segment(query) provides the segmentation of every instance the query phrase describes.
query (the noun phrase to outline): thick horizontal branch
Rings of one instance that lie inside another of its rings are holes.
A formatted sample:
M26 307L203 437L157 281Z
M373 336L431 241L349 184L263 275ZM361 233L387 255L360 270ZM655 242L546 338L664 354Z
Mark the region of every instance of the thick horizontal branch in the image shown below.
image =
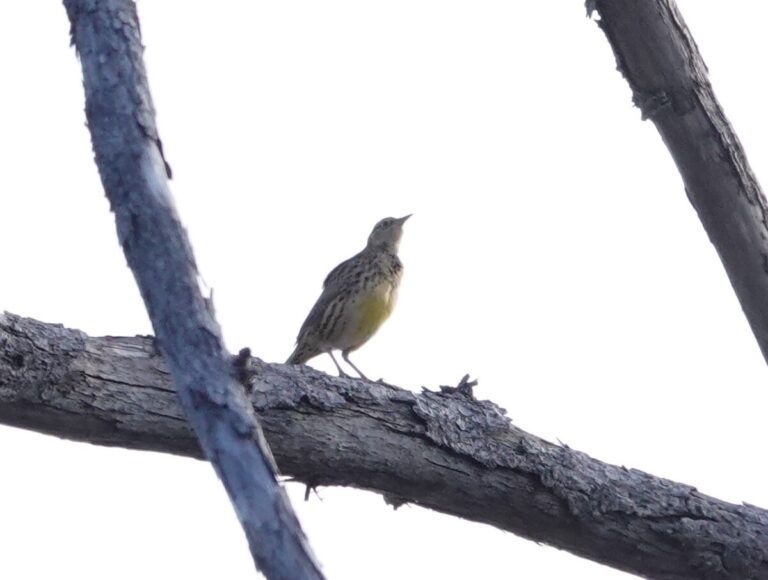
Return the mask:
M391 504L412 503L496 527L650 579L747 579L768 578L768 512L752 506L731 504L700 494L696 489L635 470L602 463L580 452L542 440L515 427L497 405L452 391L417 394L389 385L331 377L308 368L265 363L252 358L251 398L281 471L311 486L334 485L350 486L382 493ZM80 441L202 457L194 434L180 409L166 368L150 337L89 337L80 332L7 314L0 317L0 422Z
M619 69L632 89L634 103L641 109L643 117L653 121L672 156L682 177L688 196L719 255L764 357L768 362L768 206L738 138L716 98L708 77L708 71L695 42L673 0L587 0L588 10L598 10L599 23L614 51Z

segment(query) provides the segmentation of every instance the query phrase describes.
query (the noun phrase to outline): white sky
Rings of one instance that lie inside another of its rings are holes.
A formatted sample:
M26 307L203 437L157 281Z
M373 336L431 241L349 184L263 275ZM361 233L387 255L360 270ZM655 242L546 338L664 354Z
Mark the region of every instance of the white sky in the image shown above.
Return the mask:
M172 188L232 351L246 345L267 361L284 361L328 270L361 248L372 225L381 217L411 213L400 251L407 270L394 316L354 360L366 373L414 390L457 382L466 371L481 380L476 394L502 404L521 428L600 458L691 484L722 499L768 506L768 476L762 461L767 434L768 372L714 251L684 193L681 181L652 124L641 122L603 34L585 17L583 2L338 1L212 2L140 2L147 65L167 156L175 172ZM2 272L0 309L101 334L149 333L150 326L120 250L94 165L84 118L79 65L68 45L68 23L60 1L3 4L0 170ZM163 455L93 447L4 427L0 429L0 576L4 578L255 578L243 535L211 468L205 463ZM413 578L617 579L628 576L494 529L409 506L394 512L376 494L328 488L305 504L302 487L291 483L288 491L329 579ZM677 0L709 67L715 88L759 178L768 172L768 97L763 76L768 5L757 1ZM330 360L316 359L313 365L331 371Z

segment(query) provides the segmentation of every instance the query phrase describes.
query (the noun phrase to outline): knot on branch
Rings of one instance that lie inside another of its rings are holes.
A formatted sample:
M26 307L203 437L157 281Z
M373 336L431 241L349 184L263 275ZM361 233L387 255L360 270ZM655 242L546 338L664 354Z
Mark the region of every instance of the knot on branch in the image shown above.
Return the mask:
M396 510L404 505L408 504L411 501L406 498L395 494L383 493L383 499L386 505L392 506L393 510Z
M633 103L640 109L642 120L653 120L659 116L668 113L674 113L678 115L684 115L692 111L694 107L693 100L693 96L689 90L680 87L675 89L666 90L662 89L650 91L645 91L635 88L633 92Z
M440 386L440 392L447 395L456 394L461 395L471 400L475 400L473 389L478 384L478 380L469 380L469 374L465 374L462 378L457 386Z
M646 92L639 90L635 90L633 94L633 104L641 110L641 120L654 119L656 116L665 111L670 111L672 108L672 101L668 93L663 90Z
M255 372L251 362L252 360L251 352L249 347L244 347L233 357L232 362L234 369L236 378L243 386L247 394L250 394L253 389L253 379Z

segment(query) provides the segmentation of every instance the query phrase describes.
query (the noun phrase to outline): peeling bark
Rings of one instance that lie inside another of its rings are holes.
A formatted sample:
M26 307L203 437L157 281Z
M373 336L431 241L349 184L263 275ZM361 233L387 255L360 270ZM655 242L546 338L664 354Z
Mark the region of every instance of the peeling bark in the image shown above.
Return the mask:
M380 493L392 504L411 503L499 528L644 577L662 579L768 579L768 512L753 506L730 504L699 493L695 488L630 469L603 463L575 450L544 441L515 427L495 403L475 400L464 388L417 394L390 385L332 377L306 367L269 364L251 358L250 397L282 473L312 486L331 485L351 486ZM7 314L0 318L0 422L79 441L202 457L196 438L179 408L166 366L151 337L89 337L80 332Z
M673 158L683 179L685 190L721 260L764 357L768 362L768 205L737 136L716 98L708 77L708 71L695 42L673 0L587 0L587 12L597 11L600 17L598 24L605 34L615 54L618 68L632 89L634 103L641 110L643 118L652 120Z

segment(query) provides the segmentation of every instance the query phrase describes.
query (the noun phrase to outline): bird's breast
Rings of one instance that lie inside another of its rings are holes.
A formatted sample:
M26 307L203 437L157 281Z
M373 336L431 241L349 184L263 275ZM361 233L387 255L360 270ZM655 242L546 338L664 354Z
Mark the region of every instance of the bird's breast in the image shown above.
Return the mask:
M355 333L358 339L366 340L372 336L389 316L394 308L397 297L397 286L388 282L383 282L363 293L359 298Z
M389 282L382 282L361 292L356 298L354 309L353 322L348 328L350 346L356 347L361 345L374 335L379 328L390 315L397 299L397 286Z

